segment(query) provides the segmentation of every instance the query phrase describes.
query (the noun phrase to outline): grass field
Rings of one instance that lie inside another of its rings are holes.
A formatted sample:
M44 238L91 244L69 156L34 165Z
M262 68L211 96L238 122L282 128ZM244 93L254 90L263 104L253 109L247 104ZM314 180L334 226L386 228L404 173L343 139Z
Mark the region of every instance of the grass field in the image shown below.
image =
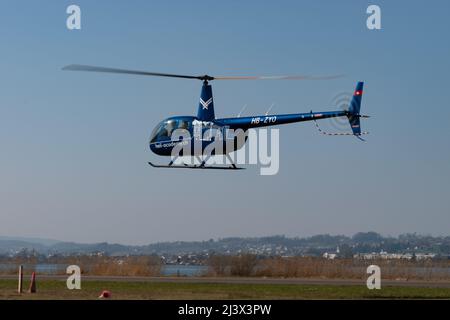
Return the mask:
M112 299L392 299L450 299L450 288L402 287L384 287L380 290L368 290L365 286L310 285L280 284L224 284L202 283L169 283L147 282L103 281L83 281L81 290L67 290L65 281L57 280L42 280L37 283L37 294L24 293L20 296L17 292L17 280L0 280L0 299L97 299L102 290L108 290L112 292Z

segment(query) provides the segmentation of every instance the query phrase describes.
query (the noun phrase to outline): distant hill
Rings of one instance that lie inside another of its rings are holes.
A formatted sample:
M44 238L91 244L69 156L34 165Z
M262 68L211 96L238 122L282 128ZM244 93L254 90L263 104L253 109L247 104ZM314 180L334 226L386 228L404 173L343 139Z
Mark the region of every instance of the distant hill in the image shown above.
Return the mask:
M243 238L236 237L202 241L187 241L163 242L140 246L134 246L117 244L103 243L84 244L45 239L4 237L0 237L0 255L15 255L25 252L33 251L42 254L58 254L67 255L101 253L109 255L147 255L152 254L173 256L174 255L208 254L216 253L227 254L251 253L268 256L321 255L325 252L335 252L339 247L340 253L368 253L384 251L392 253L432 253L450 256L450 237L436 237L413 234L406 234L395 237L384 237L374 232L358 233L351 237L343 235L318 235L305 238L278 236Z
M50 239L39 238L23 237L16 237L0 236L0 241L13 241L26 242L31 243L40 244L44 246L51 246L61 241Z
M30 242L17 240L0 240L0 254L11 253L19 251L24 249L33 250L40 252L46 252L47 248L47 247L41 244L37 243Z

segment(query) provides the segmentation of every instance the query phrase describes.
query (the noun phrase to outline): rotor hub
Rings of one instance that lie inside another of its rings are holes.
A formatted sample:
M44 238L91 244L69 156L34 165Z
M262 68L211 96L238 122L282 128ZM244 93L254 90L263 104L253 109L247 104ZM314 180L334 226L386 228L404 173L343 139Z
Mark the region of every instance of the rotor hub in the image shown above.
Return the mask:
M199 79L204 80L202 81L207 82L215 79L214 78L214 77L207 75L202 75L204 76L200 76Z

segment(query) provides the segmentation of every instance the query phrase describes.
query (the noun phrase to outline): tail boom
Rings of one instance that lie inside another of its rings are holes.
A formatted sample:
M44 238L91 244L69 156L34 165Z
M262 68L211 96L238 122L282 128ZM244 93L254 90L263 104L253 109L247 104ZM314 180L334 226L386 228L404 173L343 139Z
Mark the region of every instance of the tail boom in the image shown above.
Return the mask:
M232 118L217 119L216 121L223 125L229 126L230 128L235 129L239 128L244 129L263 127L299 122L310 121L329 118L346 116L349 113L346 111L328 111L326 112L315 112L292 114L268 115L248 117Z

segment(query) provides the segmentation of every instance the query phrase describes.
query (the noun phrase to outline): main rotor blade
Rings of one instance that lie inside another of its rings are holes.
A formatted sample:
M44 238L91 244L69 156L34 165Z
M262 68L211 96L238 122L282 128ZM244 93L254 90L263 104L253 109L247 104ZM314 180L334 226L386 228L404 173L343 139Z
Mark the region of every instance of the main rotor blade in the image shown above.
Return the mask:
M283 76L224 76L214 77L207 75L191 76L193 75L185 75L162 73L133 70L104 67L84 65L73 64L67 66L62 69L64 70L77 71L100 72L108 73L125 74L149 76L154 76L178 78L193 79L201 80L205 81L220 80L329 80L339 78L344 75L316 76L303 75Z
M295 75L293 76L222 76L214 77L214 80L329 80L343 77L343 75L318 76L299 75Z
M65 66L62 70L77 71L100 72L110 73L125 74L152 76L171 77L176 78L197 79L202 80L202 76L197 76L183 75L173 74L161 73L151 72L132 70L113 68L93 66L72 64L72 65Z

